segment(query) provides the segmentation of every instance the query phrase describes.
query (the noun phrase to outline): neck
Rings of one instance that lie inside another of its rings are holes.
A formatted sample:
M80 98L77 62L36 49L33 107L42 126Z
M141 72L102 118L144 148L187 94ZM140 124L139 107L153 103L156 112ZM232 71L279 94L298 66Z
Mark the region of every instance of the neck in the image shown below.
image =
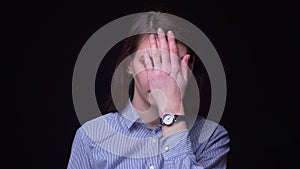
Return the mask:
M157 106L153 106L148 102L142 99L140 95L139 95L137 91L135 91L134 94L132 101L132 104L135 109L141 118L148 126L148 127L154 129L159 123L160 125L159 117L159 113L156 107Z

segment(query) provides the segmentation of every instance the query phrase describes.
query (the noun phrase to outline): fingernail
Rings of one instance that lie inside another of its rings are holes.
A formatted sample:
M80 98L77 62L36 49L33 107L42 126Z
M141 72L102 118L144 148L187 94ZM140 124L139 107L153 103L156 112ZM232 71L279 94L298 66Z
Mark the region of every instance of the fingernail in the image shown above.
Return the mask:
M164 34L164 32L162 28L158 28L158 34Z
M191 55L188 54L187 56L187 60L189 60Z
M174 35L172 31L168 31L168 35L174 37Z

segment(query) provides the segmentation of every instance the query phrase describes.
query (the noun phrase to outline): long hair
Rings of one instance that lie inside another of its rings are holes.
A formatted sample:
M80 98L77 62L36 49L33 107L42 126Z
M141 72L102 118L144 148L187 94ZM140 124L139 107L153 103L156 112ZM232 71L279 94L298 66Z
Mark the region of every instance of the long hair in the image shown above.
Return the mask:
M138 48L143 39L148 37L151 34L145 34L140 34L129 37L124 40L123 47L120 55L117 60L116 64L116 68L123 65L123 71L118 71L118 76L112 79L113 83L116 84L119 91L125 91L122 93L118 93L118 102L121 102L121 106L116 106L113 99L112 95L110 94L105 104L100 108L103 115L110 112L115 112L119 111L120 107L124 107L128 99L132 99L134 94L134 80L128 77L126 70L126 68L129 63L127 57L134 57L132 54L137 51ZM153 11L144 15L142 15L137 18L132 26L131 31L136 32L156 32L157 28L161 28L164 30L171 30L176 25L172 21L167 18L160 12ZM207 80L207 73L204 66L201 61L191 49L181 41L177 40L176 39L177 43L181 43L186 46L191 57L190 57L188 65L194 76L197 82L198 87L199 91L201 96L201 90L203 86L205 80ZM176 32L175 35L176 38L184 39L182 32L187 31L178 29L181 31ZM201 108L205 108L201 103L202 107ZM203 99L200 100L203 102Z

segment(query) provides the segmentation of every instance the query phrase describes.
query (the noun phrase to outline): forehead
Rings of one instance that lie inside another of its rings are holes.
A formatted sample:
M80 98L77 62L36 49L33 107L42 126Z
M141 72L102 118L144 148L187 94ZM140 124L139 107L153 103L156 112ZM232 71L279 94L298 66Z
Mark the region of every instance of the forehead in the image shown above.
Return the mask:
M150 36L144 36L141 40L138 47L138 50L142 50L145 49L150 48L149 37ZM179 56L185 56L183 55L187 54L187 48L184 44L180 43L175 43L177 44L177 48Z

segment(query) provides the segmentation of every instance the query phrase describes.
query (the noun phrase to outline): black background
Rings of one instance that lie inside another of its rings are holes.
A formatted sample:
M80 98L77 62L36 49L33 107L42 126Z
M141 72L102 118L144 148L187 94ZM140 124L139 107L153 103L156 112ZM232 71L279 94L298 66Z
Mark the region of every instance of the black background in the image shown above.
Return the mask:
M75 131L80 125L73 107L72 96L72 73L78 55L81 49L90 36L103 26L113 20L126 15L142 11L149 6L159 6L166 7L179 12L179 16L188 20L200 28L209 38L219 54L223 63L227 79L228 89L227 102L221 123L229 132L231 140L231 148L228 159L228 169L278 168L300 168L299 160L300 140L298 136L300 126L298 102L299 102L298 67L297 57L299 57L299 15L297 6L287 1L279 3L262 1L257 2L249 1L208 1L198 3L186 1L177 2L169 1L158 2L154 1L132 1L124 2L110 1L106 4L100 2L96 3L91 3L83 2L26 2L3 4L1 13L4 17L2 24L4 29L2 38L9 47L3 47L9 51L1 57L11 59L10 65L5 74L14 74L15 88L11 91L15 96L6 98L12 98L9 111L3 110L3 121L4 126L1 138L4 142L4 163L0 164L1 168L66 168ZM18 113L9 113L16 109Z

